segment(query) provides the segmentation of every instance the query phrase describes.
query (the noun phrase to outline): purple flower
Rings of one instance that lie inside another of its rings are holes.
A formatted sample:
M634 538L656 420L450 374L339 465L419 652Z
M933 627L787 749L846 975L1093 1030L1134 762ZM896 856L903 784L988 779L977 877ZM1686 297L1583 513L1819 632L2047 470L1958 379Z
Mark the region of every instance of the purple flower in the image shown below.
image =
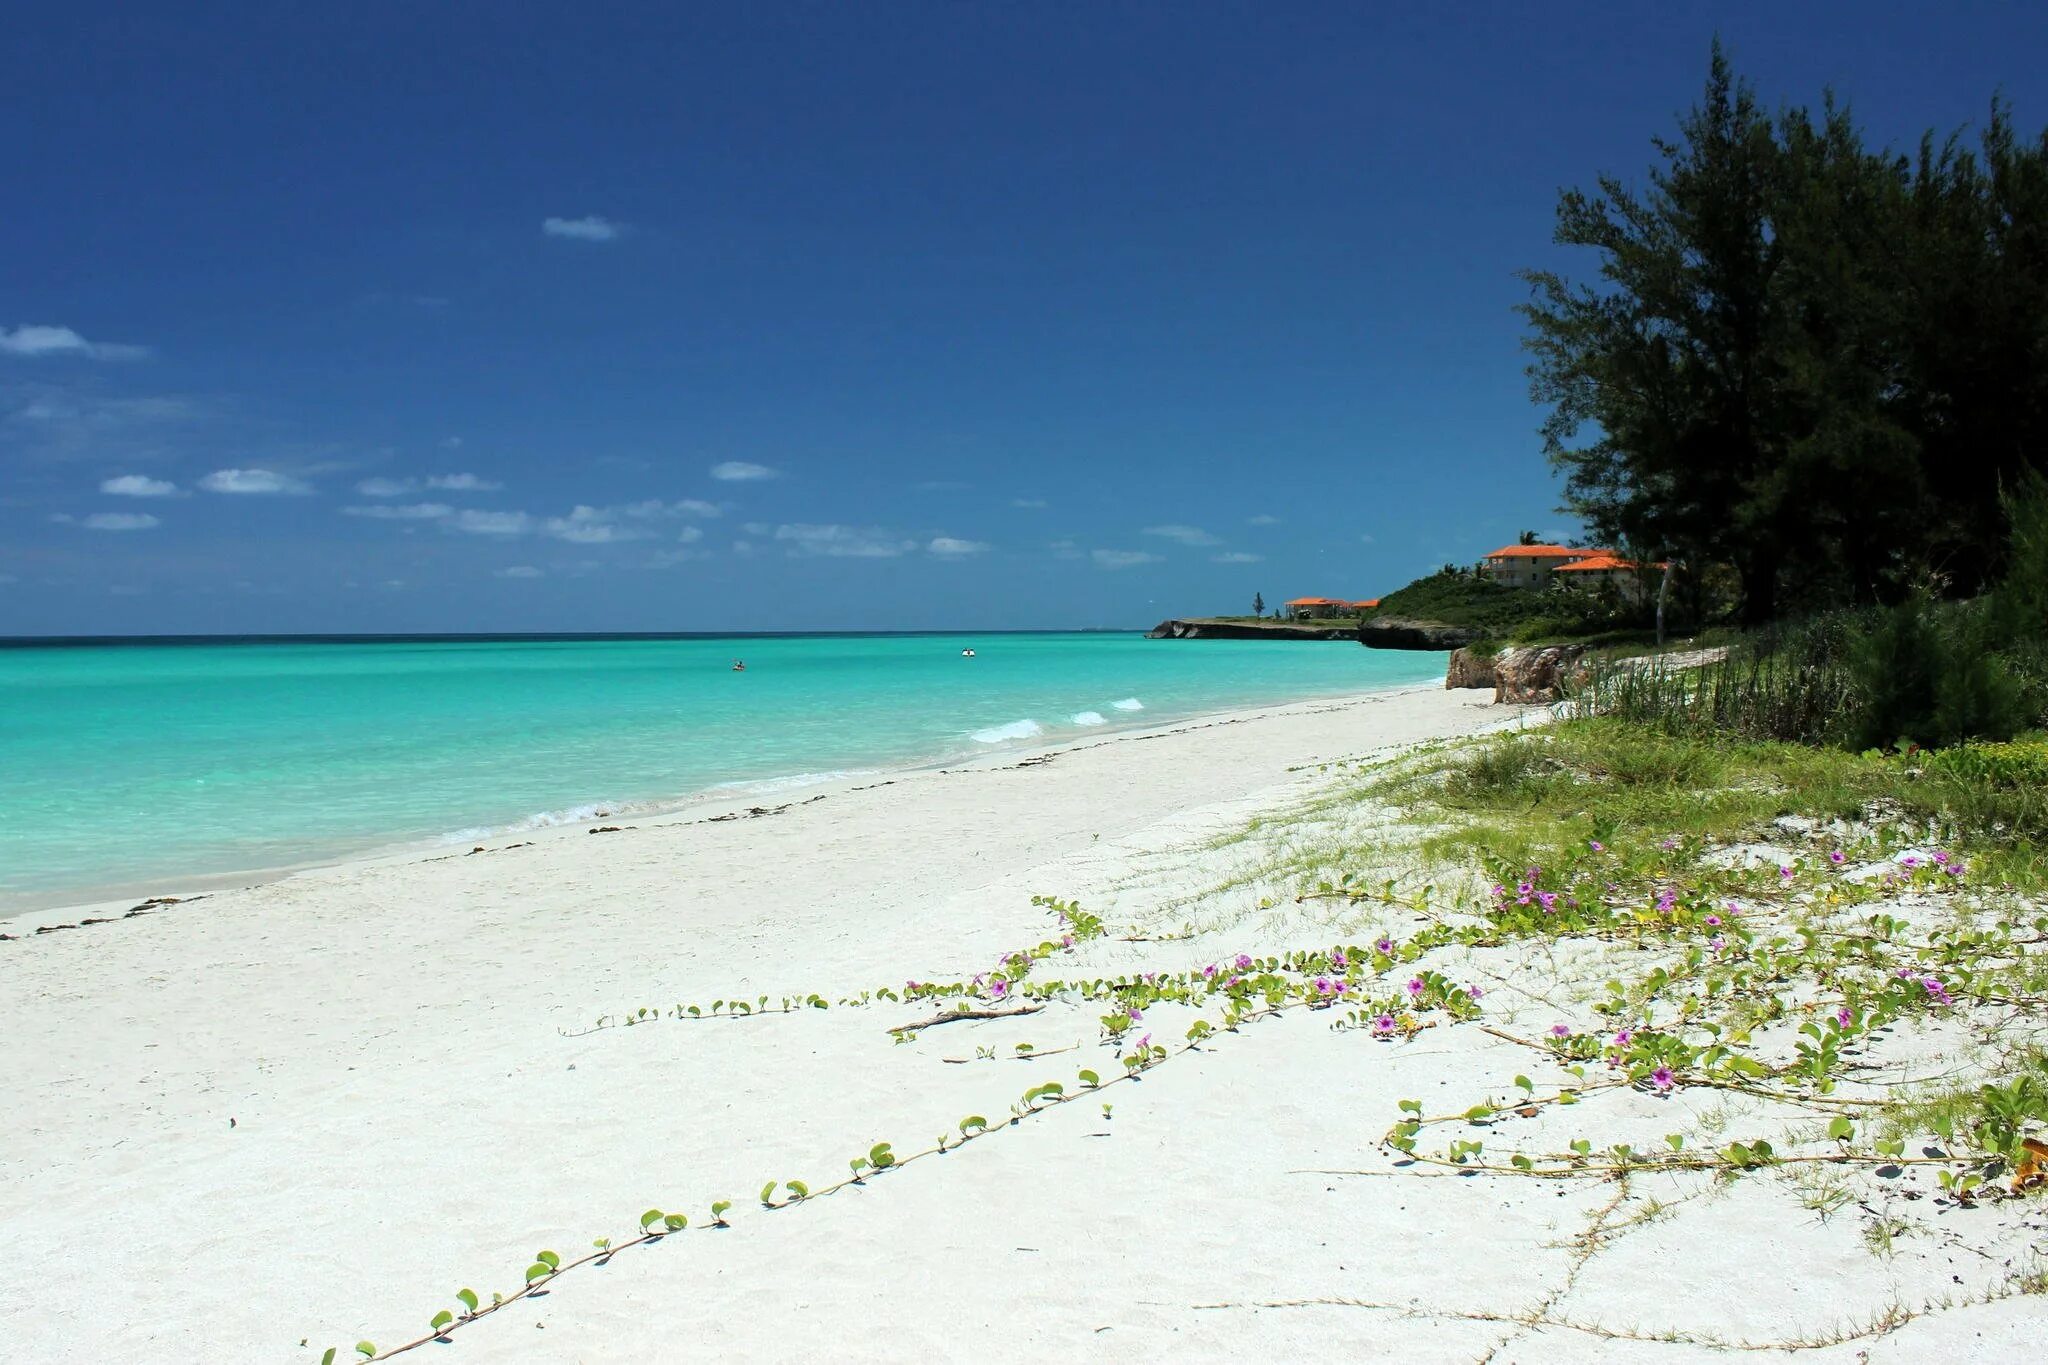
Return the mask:
M1569 1036L1571 1032L1570 1028L1561 1022L1552 1026L1550 1031L1553 1037L1562 1039Z
M1236 966L1239 971L1245 971L1250 969L1253 965L1253 961L1248 955L1240 953L1236 960Z
M1202 974L1204 978L1212 980L1218 973L1218 968L1216 964L1210 964L1203 969Z
M1375 1033L1382 1035L1391 1034L1395 1028L1395 1019L1391 1014L1383 1013L1375 1019L1373 1026Z
M1661 890L1656 899L1656 909L1661 912L1669 912L1674 909L1677 898L1676 890L1667 887Z
M1149 1050L1152 1036L1148 1033L1139 1039L1136 1045L1139 1051L1144 1051Z
M1723 951L1726 945L1724 938L1717 936L1711 940L1709 945L1710 951L1717 954Z
M1348 958L1342 949L1338 948L1333 951L1330 958L1333 969L1340 971L1346 970L1348 963Z
M1840 866L1846 862L1846 856L1843 851L1838 849L1833 851L1828 855L1830 863L1836 866Z
M1837 1009L1835 1017L1839 1027L1846 1029L1851 1026L1853 1019L1852 1012L1844 1006Z
M1723 921L1719 915L1710 914L1704 918L1705 925L1709 927L1719 927Z
M1921 861L1918 857L1911 855L1907 855L1899 860L1901 865L1908 869L1914 869L1918 867Z
M1128 1017L1131 1021L1136 1022L1142 1019L1142 1012L1137 1006L1131 1006L1126 1008Z
M1467 991L1470 998L1474 1000L1478 1000L1483 996L1484 992L1477 984L1468 986Z
M1660 848L1668 851L1674 849L1678 846L1679 841L1676 836L1670 836L1660 841Z
M1790 865L1784 865L1779 868L1779 875L1782 881L1789 881L1794 877L1795 873L1794 867Z
M1937 851L1933 852L1932 859L1933 863L1938 866L1946 866L1951 860L1951 856L1945 851Z
M1062 947L1067 948L1071 948L1075 940L1071 934L1062 936L1061 943Z
M1424 982L1419 976L1410 979L1406 984L1406 989L1411 998L1418 997L1424 992Z
M1313 983L1315 990L1322 995L1332 994L1334 990L1334 984L1328 976L1317 976Z
M1632 1031L1626 1028L1617 1031L1613 1039L1613 1046L1626 1048L1632 1040Z
M1594 840L1589 842L1590 851L1597 853L1604 852L1604 846L1599 840Z
M1395 945L1391 938L1383 936L1375 945L1375 951L1383 955L1391 956L1394 950Z
M1544 913L1554 913L1558 897L1557 893L1543 892L1538 894Z
M1673 1088L1674 1082L1673 1074L1668 1066L1661 1066L1652 1073L1651 1080L1654 1087L1660 1092L1668 1092Z
M994 998L1001 999L1006 995L1008 988L1008 983L999 978L990 983L989 989Z
M1952 998L1939 978L1929 975L1922 979L1921 984L1930 997L1945 1005L1952 1004Z

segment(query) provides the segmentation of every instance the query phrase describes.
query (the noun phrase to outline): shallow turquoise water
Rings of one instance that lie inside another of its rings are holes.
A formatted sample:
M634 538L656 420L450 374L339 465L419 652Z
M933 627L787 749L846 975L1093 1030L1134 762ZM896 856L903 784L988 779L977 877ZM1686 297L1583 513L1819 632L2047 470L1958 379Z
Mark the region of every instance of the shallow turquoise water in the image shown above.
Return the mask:
M1148 641L1137 635L1085 634L831 637L76 645L0 649L0 907L150 879L299 863L421 838L459 839L674 800L726 783L788 782L1018 748L1240 706L1426 682L1442 676L1442 654L1374 651L1339 642Z

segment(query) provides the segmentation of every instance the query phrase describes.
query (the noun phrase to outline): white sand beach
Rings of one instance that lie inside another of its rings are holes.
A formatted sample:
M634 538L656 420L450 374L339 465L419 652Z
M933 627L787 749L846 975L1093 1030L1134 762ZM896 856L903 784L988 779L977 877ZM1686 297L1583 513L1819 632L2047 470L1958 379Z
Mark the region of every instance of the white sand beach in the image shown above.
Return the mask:
M1788 1360L2023 1359L2039 1348L2039 1299L2004 1299L1825 1344L1893 1304L1988 1287L2035 1234L2022 1219L1875 1263L1852 1222L1805 1214L1764 1183L1661 1176L1672 1215L1612 1225L1613 1184L1470 1179L1395 1169L1380 1141L1404 1096L1460 1106L1530 1062L1477 1029L1432 1029L1386 1044L1297 1012L1260 1023L1093 1096L1003 1125L1025 1089L1088 1068L1121 1075L1092 1006L928 1029L899 1046L888 1031L932 1014L930 1001L618 1026L622 1014L717 1000L849 995L910 980L966 978L1058 932L1034 894L1077 899L1110 927L1044 968L1064 978L1170 969L1406 927L1403 912L1278 899L1273 886L1234 880L1304 828L1272 819L1315 795L1324 762L1523 720L1476 693L1422 689L1271 709L768 800L756 817L728 800L595 835L564 829L479 854L408 855L316 869L128 917L0 943L0 1014L10 1083L0 1130L0 1253L17 1272L0 1305L0 1360L316 1360L325 1346L415 1339L461 1287L512 1295L541 1247L573 1261L599 1237L628 1241L648 1207L689 1215L687 1232L622 1251L406 1357L450 1361L1089 1359L1659 1360L1723 1358L1739 1343L1810 1343ZM876 1142L919 1152L970 1114L987 1116L989 1135L789 1208L761 1208L764 1181L832 1185ZM1488 1021L1533 1032L1549 1022L1551 963L1486 967ZM123 913L125 905L23 915L7 931ZM1334 831L1372 869L1370 827ZM729 1228L708 1228L713 1200L730 1200Z

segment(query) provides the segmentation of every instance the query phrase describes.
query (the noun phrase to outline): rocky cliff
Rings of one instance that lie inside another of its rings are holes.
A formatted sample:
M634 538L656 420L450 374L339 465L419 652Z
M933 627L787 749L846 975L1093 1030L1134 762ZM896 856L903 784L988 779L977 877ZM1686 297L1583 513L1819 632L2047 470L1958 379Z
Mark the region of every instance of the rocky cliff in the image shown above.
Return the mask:
M1358 629L1352 624L1330 621L1256 623L1249 621L1235 621L1193 618L1165 620L1146 634L1149 639L1270 639L1349 640L1355 638Z
M1453 651L1449 659L1445 687L1449 689L1467 689L1492 688L1496 687L1495 657L1494 653L1476 651L1468 647L1462 647Z
M1452 625L1440 622L1388 617L1375 617L1366 621L1356 632L1360 643L1370 648L1438 651L1460 649L1480 638L1482 632L1476 627Z

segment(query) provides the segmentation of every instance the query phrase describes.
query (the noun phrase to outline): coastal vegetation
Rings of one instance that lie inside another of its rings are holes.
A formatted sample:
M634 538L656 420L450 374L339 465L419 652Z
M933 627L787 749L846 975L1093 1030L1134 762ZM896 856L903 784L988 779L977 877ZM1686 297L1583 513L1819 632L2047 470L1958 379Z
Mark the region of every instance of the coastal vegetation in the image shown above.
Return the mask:
M1609 175L1560 197L1555 241L1596 254L1593 282L1552 270L1528 271L1532 395L1550 411L1542 431L1550 460L1565 475L1565 503L1601 538L1636 556L1731 569L1738 619L1751 626L1838 605L1890 603L1931 585L1941 597L1972 597L1998 578L2005 525L2000 499L2048 458L2048 135L2025 138L1997 100L1972 148L1961 133L1925 135L1911 151L1869 146L1845 102L1768 112L1716 44L1702 99L1656 147L1657 160L1641 188ZM1708 574L1693 571L1677 581L1696 621L1707 617Z

